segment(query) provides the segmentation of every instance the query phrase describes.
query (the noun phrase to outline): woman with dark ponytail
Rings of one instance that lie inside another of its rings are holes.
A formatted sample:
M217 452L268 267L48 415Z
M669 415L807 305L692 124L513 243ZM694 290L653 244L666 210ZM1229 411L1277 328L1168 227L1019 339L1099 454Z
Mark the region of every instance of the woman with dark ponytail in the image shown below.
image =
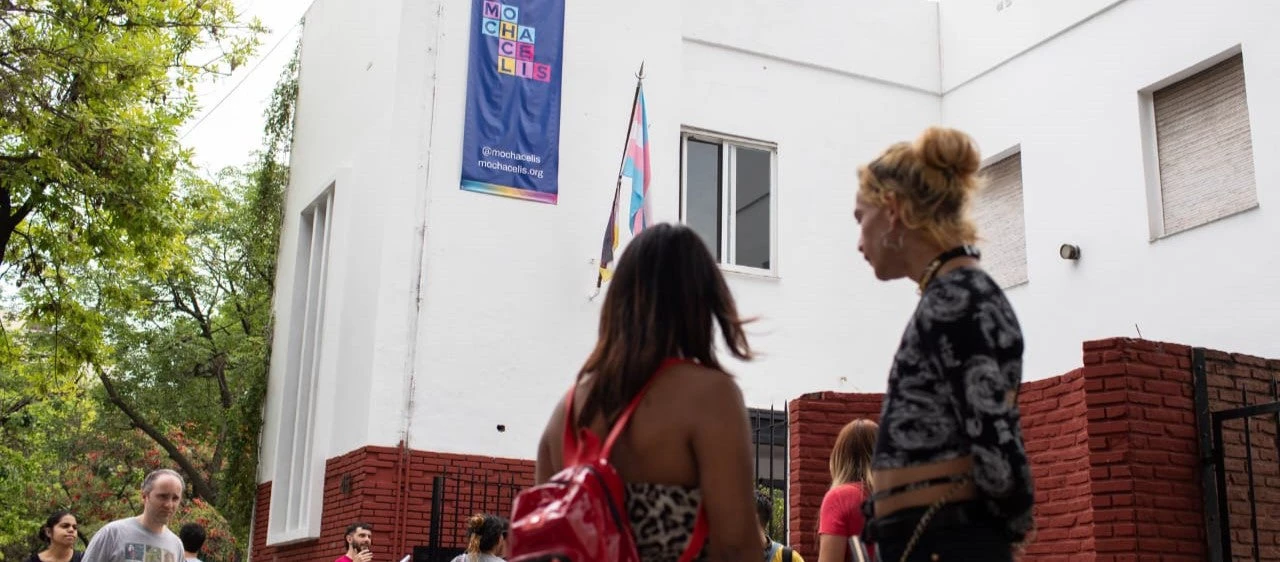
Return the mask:
M468 545L464 554L458 556L451 562L505 562L502 556L506 555L508 523L504 518L488 514L476 514L468 520Z
M40 529L38 537L45 547L37 553L33 553L27 562L80 562L83 553L73 550L78 539L78 523L76 517L68 511L61 510L51 514L44 525Z

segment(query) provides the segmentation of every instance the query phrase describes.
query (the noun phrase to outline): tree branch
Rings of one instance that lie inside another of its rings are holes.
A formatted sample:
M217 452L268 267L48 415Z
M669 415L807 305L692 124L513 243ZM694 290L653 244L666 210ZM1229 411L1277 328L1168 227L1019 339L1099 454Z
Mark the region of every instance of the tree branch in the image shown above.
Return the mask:
M34 399L30 397L24 397L13 404L5 407L0 415L0 425L4 424L13 416L18 413L29 405L34 402Z
M191 485L195 497L203 499L211 504L216 503L217 497L216 492L209 482L190 459L179 450L177 445L152 424L142 417L140 413L129 405L119 393L111 379L101 367L95 365L94 368L108 396L109 401L130 419L132 423L140 429L168 454L170 458L182 469Z

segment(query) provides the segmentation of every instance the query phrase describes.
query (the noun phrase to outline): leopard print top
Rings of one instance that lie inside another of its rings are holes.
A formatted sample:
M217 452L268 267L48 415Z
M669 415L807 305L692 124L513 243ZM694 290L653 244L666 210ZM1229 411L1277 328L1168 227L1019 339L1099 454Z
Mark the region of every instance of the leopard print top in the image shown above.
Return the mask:
M684 551L691 537L701 500L700 489L680 486L643 483L628 483L626 487L626 505L640 559L645 562L677 562ZM705 549L694 560L705 560Z

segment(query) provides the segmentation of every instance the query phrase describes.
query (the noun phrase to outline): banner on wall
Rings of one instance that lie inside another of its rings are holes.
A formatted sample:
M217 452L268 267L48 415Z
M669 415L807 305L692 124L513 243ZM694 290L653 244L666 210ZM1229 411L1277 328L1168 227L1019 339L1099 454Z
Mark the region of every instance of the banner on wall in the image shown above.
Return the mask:
M461 189L554 204L558 196L558 171L564 0L473 0L461 182Z

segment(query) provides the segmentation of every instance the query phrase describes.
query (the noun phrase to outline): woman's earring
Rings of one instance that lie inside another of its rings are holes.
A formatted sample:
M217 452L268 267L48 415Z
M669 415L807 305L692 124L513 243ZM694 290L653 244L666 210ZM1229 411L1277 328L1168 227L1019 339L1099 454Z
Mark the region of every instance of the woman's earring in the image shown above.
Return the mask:
M905 232L900 232L896 243L890 245L890 240L889 233L885 233L882 237L882 247L893 250L898 250L902 249L904 242Z

